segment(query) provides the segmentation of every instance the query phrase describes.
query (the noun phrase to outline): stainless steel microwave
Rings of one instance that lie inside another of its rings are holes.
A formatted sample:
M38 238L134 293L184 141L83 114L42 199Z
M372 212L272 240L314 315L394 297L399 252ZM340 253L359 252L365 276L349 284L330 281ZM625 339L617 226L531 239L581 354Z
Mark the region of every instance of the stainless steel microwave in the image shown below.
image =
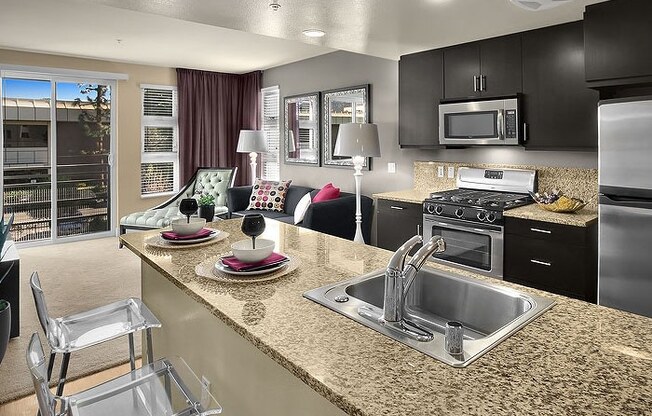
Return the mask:
M519 97L505 99L443 103L439 105L439 141L440 145L464 146L487 145L518 145L520 140L520 129L521 121Z

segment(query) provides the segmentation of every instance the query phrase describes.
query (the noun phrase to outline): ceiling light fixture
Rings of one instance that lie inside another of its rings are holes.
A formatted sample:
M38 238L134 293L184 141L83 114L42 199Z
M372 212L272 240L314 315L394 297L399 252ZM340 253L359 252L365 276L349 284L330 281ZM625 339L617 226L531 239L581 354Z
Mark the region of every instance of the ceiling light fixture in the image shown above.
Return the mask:
M509 0L514 4L520 7L530 11L538 11L552 8L567 3L573 0Z
M306 29L308 30L303 30L303 35L313 38L319 38L325 36L325 32L321 30L317 29Z
M278 2L278 0L271 0L273 1L269 4L269 8L273 11L275 12L278 11L281 7L281 6Z

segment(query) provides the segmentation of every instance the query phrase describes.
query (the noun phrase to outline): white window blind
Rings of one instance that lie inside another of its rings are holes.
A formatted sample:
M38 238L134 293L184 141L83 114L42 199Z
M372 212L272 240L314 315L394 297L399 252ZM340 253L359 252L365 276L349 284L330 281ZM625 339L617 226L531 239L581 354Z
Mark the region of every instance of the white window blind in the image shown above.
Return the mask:
M179 173L177 91L175 87L163 86L141 86L143 107L141 129L142 140L141 153L141 195L155 195L175 192L179 187L178 181Z
M266 141L268 152L263 154L261 159L262 165L262 175L263 179L272 180L280 180L280 137L279 106L279 88L276 86L261 89L262 103L262 126Z

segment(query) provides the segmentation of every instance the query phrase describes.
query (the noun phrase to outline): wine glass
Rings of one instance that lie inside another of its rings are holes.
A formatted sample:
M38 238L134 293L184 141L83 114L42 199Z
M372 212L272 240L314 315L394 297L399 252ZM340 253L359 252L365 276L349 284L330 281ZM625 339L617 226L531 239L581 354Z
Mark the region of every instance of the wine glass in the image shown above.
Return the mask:
M255 238L263 233L265 229L265 220L263 214L246 214L243 219L241 230L244 234L252 238L252 249L255 249Z
M180 201L179 207L179 211L183 214L187 216L187 223L191 222L190 221L190 216L197 212L198 208L198 201L194 198L185 198Z

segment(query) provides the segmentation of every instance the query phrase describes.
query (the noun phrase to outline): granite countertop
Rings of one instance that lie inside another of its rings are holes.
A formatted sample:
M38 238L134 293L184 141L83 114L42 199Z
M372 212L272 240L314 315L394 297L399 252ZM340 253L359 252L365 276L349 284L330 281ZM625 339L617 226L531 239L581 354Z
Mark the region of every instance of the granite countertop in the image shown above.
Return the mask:
M540 208L535 204L525 206L511 209L504 212L504 216L566 225L582 227L586 227L596 222L598 218L597 210L586 208L574 213L557 213L546 211ZM413 189L372 194L373 198L405 202L415 203L419 204L433 192L445 190L452 188L447 187L444 189L433 189L429 190Z
M549 415L577 415L652 414L652 319L646 318L460 271L458 273L555 299L555 306L466 368L454 368L416 351L302 297L305 291L385 267L391 252L270 220L263 236L276 240L278 249L301 260L301 265L296 271L276 281L237 285L218 282L196 276L193 268L204 259L227 251L231 243L245 237L239 231L241 219L220 221L211 225L232 234L226 240L206 247L169 250L151 248L142 241L159 231L130 233L122 237L124 244L178 287L255 346L342 410L352 415L505 415L526 414ZM431 264L435 269L456 270L441 265Z
M428 198L431 192L435 192L437 190L406 189L408 190L393 191L373 194L372 197L376 199L381 199L395 201L412 203L421 204L427 198Z
M547 222L580 227L587 227L598 221L598 214L596 209L585 208L575 213L558 213L547 211L534 204L524 206L511 209L504 212L505 217L519 218L538 221Z

